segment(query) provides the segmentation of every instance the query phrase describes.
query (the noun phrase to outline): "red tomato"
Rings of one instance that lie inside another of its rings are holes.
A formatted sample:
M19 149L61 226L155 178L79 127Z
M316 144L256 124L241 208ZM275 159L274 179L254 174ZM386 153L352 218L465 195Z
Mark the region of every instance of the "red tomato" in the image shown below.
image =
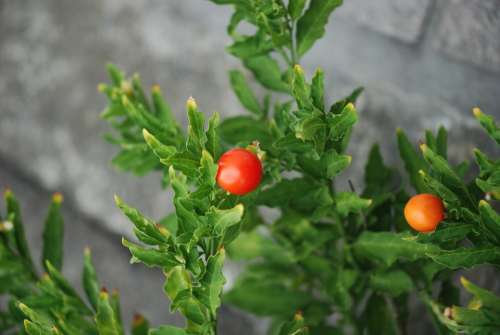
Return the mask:
M418 232L430 232L435 230L437 226L444 218L444 205L440 198L431 194L419 194L412 197L407 203L404 209L404 215L409 225Z
M224 153L219 159L216 180L219 186L230 193L237 195L244 195L256 189L260 183L262 176L262 165L260 159L251 151L241 148L235 148Z

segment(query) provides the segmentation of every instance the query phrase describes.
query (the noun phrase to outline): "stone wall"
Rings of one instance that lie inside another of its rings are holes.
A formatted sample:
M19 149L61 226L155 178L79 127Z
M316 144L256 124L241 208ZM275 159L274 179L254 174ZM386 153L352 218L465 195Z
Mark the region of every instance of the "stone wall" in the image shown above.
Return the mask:
M70 225L90 225L67 238L89 241L83 244L99 244L102 252L106 252L105 244L115 235L98 236L104 231L130 235L130 226L117 211L111 197L117 193L153 217L159 217L171 210L170 193L160 190L157 174L140 179L114 170L108 162L117 149L101 140L108 127L97 117L106 102L95 90L97 83L106 80L104 64L110 60L131 72L140 72L146 84L159 83L181 120L185 123L184 102L191 94L207 114L218 111L223 115L240 114L242 110L229 88L226 71L240 65L223 51L228 42L224 27L231 13L230 9L216 6L205 0L105 0L68 1L0 0L0 172L8 165L10 173L0 173L0 185L17 185L12 179L28 177L31 186L25 183L20 192L30 193L26 198L39 203L46 191L61 191L66 195ZM471 157L471 147L477 146L491 152L495 150L471 117L471 108L478 105L487 113L500 116L500 0L346 0L344 6L333 14L325 38L302 60L309 74L319 65L325 70L328 90L327 98L332 101L360 85L367 88L360 102L360 120L350 150L354 157L352 170L339 180L340 188L347 186L347 177L357 182L370 146L374 141L380 142L387 161L399 165L395 143L395 127L402 127L415 140L420 139L425 128L435 129L441 124L450 129L450 156L455 160ZM124 264L116 268L117 277L127 274L126 253L108 250ZM152 308L155 320L169 312Z

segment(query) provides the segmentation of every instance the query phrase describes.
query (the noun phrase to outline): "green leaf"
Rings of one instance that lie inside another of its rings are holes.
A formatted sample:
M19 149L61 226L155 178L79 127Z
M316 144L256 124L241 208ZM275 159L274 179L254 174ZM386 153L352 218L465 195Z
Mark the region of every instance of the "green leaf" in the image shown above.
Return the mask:
M364 177L365 187L363 194L369 196L371 196L385 192L390 190L391 186L391 181L393 177L393 170L384 165L383 159L380 153L379 144L374 144L371 149L369 155L367 163L365 167Z
M45 221L43 236L43 241L44 241L42 253L42 264L46 265L44 260L48 260L57 270L61 270L63 259L63 245L64 223L60 210L62 199L62 195L58 193L53 195L52 200L47 217Z
M213 159L209 152L203 149L202 156L200 162L200 175L199 184L202 188L203 186L212 188L215 184L216 180L217 168L217 164L215 164Z
M263 316L276 315L289 315L301 308L313 298L307 293L289 288L282 284L264 280L246 279L237 283L234 288L227 293L224 297L225 301L240 308L255 314Z
M166 159L161 159L160 162L181 172L186 176L190 178L191 180L197 178L197 170L199 166L199 159L195 159L194 156L198 157L201 155L201 151L193 155L187 152L177 153L173 154L173 155Z
M161 326L161 327L153 329L150 330L149 335L187 335L186 331L183 329L172 326Z
M157 244L168 244L169 242L170 233L165 229L161 229L150 219L141 214L137 209L131 207L122 200L119 196L115 195L115 202L122 212L127 216L137 229L144 234L157 242Z
M237 96L242 105L249 111L259 116L263 115L261 107L256 97L247 82L244 76L241 71L235 70L229 71L231 87Z
M140 144L138 145L128 146L122 150L113 158L111 163L117 168L121 171L130 171L136 175L141 176L150 171L157 168L159 166L158 160L152 152L148 148L145 144Z
M318 68L315 73L312 79L311 90L311 97L313 101L314 106L319 109L319 110L324 111L325 107L324 102L324 73L322 69ZM305 0L301 0L299 1L304 1L305 3Z
M91 258L91 252L89 248L85 248L84 253L84 262L83 267L84 265L83 276L83 284L84 290L91 305L97 310L97 304L99 296L99 284L97 279L97 275Z
M446 186L452 190L460 190L467 194L468 192L460 177L456 173L449 165L447 161L442 157L433 151L426 145L422 143L421 148L422 152L425 159L431 167L433 171L437 173L440 178L441 182Z
M394 318L394 313L383 296L376 294L372 294L368 302L364 313L367 335L376 335L380 334L389 335L395 335L399 334L396 321Z
M482 112L479 108L474 108L473 113L476 118L480 123L482 127L486 130L489 136L497 142L497 144L500 144L500 128L496 125L495 121L492 116L487 115Z
M338 309L344 313L347 313L353 306L353 299L351 294L349 291L355 281L355 276L352 276L353 272L343 269L338 266L334 266L333 269L334 273L331 275L325 277L326 279L324 283L326 290L329 295L333 300ZM319 267L313 268L312 270L317 273L324 270L320 270L325 265L329 263L325 263L324 265L319 264ZM311 259L310 257L307 262L310 263Z
M407 240L412 240L423 243L431 243L442 244L450 242L455 242L462 241L468 234L472 232L474 225L466 223L446 222L440 223L435 231L428 233L420 233L416 236L412 236L411 238L407 238Z
M425 298L425 302L430 308L434 314L434 315L439 322L445 326L450 330L457 333L464 330L461 326L458 325L456 321L445 315L444 311L441 310L441 306L428 298ZM441 328L440 324L435 324L437 328L442 329ZM441 331L439 332L442 333Z
M173 146L167 145L162 144L159 140L146 129L143 129L143 136L147 144L158 158L162 160L168 159L170 157L174 154L175 154L177 150Z
M461 202L457 195L447 187L441 183L441 182L425 173L423 170L419 170L419 174L421 177L422 184L430 190L436 195L443 200L448 207L455 208L460 207Z
M167 280L164 286L164 291L171 301L174 301L178 294L183 291L191 288L192 286L191 282L190 275L186 270L186 269L180 266L175 266L166 274Z
M148 249L142 248L122 238L122 245L128 248L132 254L131 263L141 262L150 267L154 267L156 266L165 268L169 269L175 266L183 263L183 260L178 257L174 254L170 253L161 252L155 249Z
M340 114L328 114L327 122L329 126L329 137L335 140L339 140L349 134L352 128L358 119L356 109L352 103L348 103L343 109Z
M302 56L312 47L314 43L324 35L326 26L328 22L329 17L333 10L342 4L342 0L311 0L308 8L302 17L298 20L297 27L297 53Z
M305 7L306 1L307 0L290 0L288 6L288 11L290 15L294 20L298 19L301 15Z
M350 103L355 104L357 100L363 91L365 89L362 87L358 87L348 96L334 103L330 108L329 113L334 114L338 114L342 112L346 106L346 105Z
M51 265L49 261L46 261L45 267L49 276L52 281L56 286L58 288L66 295L72 298L81 310L87 314L91 314L91 312L86 305L82 300L76 291L71 285L66 278L64 278L60 272Z
M199 227L203 225L204 223L203 219L197 214L193 206L194 205L191 199L187 197L183 197L174 199L174 203L176 210L177 219L178 225L178 229L177 236L178 236L184 233L191 233L195 231Z
M124 332L123 328L123 324L121 314L120 300L120 296L118 290L114 289L111 293L109 301L112 309L119 328L120 333Z
M97 306L97 313L95 319L99 335L119 335L124 333L121 330L109 300L109 295L106 291L101 291L99 295Z
M462 276L460 279L461 283L467 291L473 295L477 303L483 308L489 308L495 311L500 313L500 298L490 291L475 285Z
M285 179L273 186L260 192L256 200L256 204L269 206L270 207L280 207L284 208L289 207L297 211L309 212L324 206L331 206L333 202L330 192L327 186L309 178L295 178L293 179Z
M12 191L6 190L4 194L7 210L7 217L12 219L13 228L15 240L18 252L27 262L31 269L34 269L34 267L28 245L22 221L21 213L19 204Z
M293 320L289 322L284 323L280 330L279 335L305 335L309 334L309 330L305 323L304 319L301 313L297 312L299 313L296 313Z
M321 155L320 160L315 160L308 155L299 156L298 159L301 166L305 171L317 177L331 179L335 177L349 166L352 160L352 156L338 154L335 150L329 150Z
M41 326L43 328L49 329L53 326L53 322L50 320L49 316L44 313L40 313L22 303L18 303L17 306L22 313L23 314L30 320L37 325Z
M323 151L325 140L326 128L326 124L318 113L313 113L301 119L299 123L295 127L295 137L303 141L312 141L319 152Z
M476 179L476 183L479 188L484 192L487 193L491 193L494 197L498 199L500 196L500 170L496 170L498 171L493 171L489 177L485 180L483 180L479 178Z
M426 162L422 159L413 146L404 132L399 128L397 130L397 139L400 155L404 163L411 182L416 191L423 194L426 190L426 188L421 179L419 172L421 170L427 172L428 168Z
M137 102L143 106L147 111L151 111L151 107L147 99L144 91L142 85L141 80L139 74L136 73L132 76L131 81L132 89L132 93Z
M356 193L348 192L340 192L335 195L336 208L339 214L344 217L348 216L351 213L361 213L365 209L366 209L371 205L372 201L371 199L364 199L359 197Z
M485 264L491 264L500 265L500 247L490 246L484 246L486 247L466 248L461 248L453 250L429 251L428 256L432 258L436 262L445 266L451 269L466 268L470 268L476 265Z
M177 232L178 226L176 213L174 212L173 212L163 218L159 221L159 224L166 228L169 231L175 236Z
M266 34L258 33L253 36L247 36L239 38L231 45L227 47L227 51L234 56L239 58L244 59L261 55L269 53L273 48L273 44L271 40L266 38Z
M207 140L206 135L204 129L204 115L199 111L196 103L193 98L189 98L186 104L187 108L188 122L188 133L187 148L189 151L198 155L202 153L200 152L205 148L205 144Z
M132 327L131 331L132 335L146 335L150 334L149 327L149 322L143 315L139 314L135 314L132 323ZM151 332L155 331L152 328Z
M197 296L201 303L205 305L214 316L221 303L221 299L222 289L226 281L222 271L225 258L225 251L222 247L216 254L209 257L207 261L206 271L201 280L201 286L197 291Z
M165 99L163 98L160 87L159 85L153 85L151 92L152 96L152 100L154 108L159 118L165 126L171 129L175 129L179 127L177 122L172 112L171 108Z
M272 140L269 130L264 122L256 120L247 116L238 116L225 119L221 124L219 128L220 136L224 141L233 145L240 143L248 144L256 140L260 142L264 148L269 147Z
M241 204L239 204L234 207L230 209L220 209L214 208L208 213L208 218L210 225L214 227L214 231L218 236L222 236L230 227L236 225L241 221L244 211L244 206Z
M24 320L24 328L27 334L32 335L50 335L54 334L50 328L41 326L28 320Z
M119 86L120 86L122 81L124 80L124 76L123 72L120 71L117 66L111 63L109 63L106 65L109 76L111 79L114 85Z
M451 318L460 324L464 324L464 329L469 333L473 333L491 335L497 333L500 326L499 317L500 315L494 315L483 310L479 310L471 309L455 306L453 306L451 312Z
M207 138L206 148L211 155L214 159L218 159L221 150L220 146L219 131L218 127L220 122L220 117L218 113L214 113L209 120L209 124L208 129L206 134Z
M313 103L311 97L311 90L309 86L306 82L304 71L301 66L297 64L294 66L293 71L292 84L291 82L292 93L296 100L299 107L300 108L311 110L313 109Z
M499 242L500 240L500 217L490 205L485 200L481 200L479 204L479 210L481 217L482 221L484 225L488 230L490 232L496 237Z
M375 273L370 276L370 286L375 290L382 293L386 293L394 297L399 296L404 293L409 292L414 289L413 282L411 278L408 274L401 270L390 270L392 271L380 272Z
M474 153L476 162L480 169L480 172L479 176L481 177L485 177L495 170L496 170L496 166L495 162L489 159L486 154L485 154L478 149L476 147L473 151Z
M182 313L188 320L196 324L201 325L207 321L206 311L201 303L195 298L190 290L185 290L178 293L174 301L172 302L171 309L175 311L175 310L180 309Z
M241 233L227 248L227 249L231 259L236 261L245 260L253 260L261 257L265 259L269 262L274 262L278 263L289 264L293 262L293 256L291 251L275 242L269 238L263 236L255 231Z
M441 126L438 131L437 137L436 140L436 152L444 158L446 159L447 157L447 132L445 128Z
M440 251L437 246L430 244L424 244L409 240L404 238L404 235L397 234L389 232L374 232L364 231L354 244L354 250L358 255L368 259L377 261L387 266L392 265L395 261L399 259L411 261L426 257L428 253Z
M262 56L252 57L244 60L244 64L254 75L257 81L258 81L265 87L272 90L283 92L288 92L289 90L287 83L282 80L281 75L281 70L277 61L272 58L268 55L260 55Z

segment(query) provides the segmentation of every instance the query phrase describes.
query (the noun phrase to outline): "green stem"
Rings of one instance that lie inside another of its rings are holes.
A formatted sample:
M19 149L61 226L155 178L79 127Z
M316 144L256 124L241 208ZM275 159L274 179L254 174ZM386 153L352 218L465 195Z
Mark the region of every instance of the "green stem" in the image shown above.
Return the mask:
M289 17L287 15L288 25L289 23L290 36L291 42L290 40L291 45L291 49L290 47L291 53L292 61L294 65L298 63L299 60L297 56L296 49L296 42L295 37L296 25L295 21L290 21Z

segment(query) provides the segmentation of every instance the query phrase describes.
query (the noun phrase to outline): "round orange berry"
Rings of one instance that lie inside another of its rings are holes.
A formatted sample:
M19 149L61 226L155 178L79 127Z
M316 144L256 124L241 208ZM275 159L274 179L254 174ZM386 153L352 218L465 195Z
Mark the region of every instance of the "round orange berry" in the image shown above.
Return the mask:
M437 226L444 218L444 206L442 200L437 196L430 194L419 194L412 197L407 203L404 209L404 216L409 225L415 230L421 232L431 232L435 230Z

